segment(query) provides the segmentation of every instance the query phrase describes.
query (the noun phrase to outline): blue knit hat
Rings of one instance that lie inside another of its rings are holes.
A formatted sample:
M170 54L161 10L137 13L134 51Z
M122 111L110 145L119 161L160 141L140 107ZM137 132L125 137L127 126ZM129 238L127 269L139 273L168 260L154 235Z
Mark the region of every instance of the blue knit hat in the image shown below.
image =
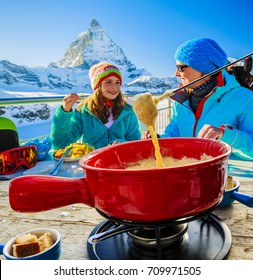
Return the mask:
M200 38L198 39L194 39L187 41L180 46L177 50L175 55L175 59L189 66L197 71L202 73L207 74L227 64L228 62L227 56L225 52L221 48L218 43L211 39L205 38Z

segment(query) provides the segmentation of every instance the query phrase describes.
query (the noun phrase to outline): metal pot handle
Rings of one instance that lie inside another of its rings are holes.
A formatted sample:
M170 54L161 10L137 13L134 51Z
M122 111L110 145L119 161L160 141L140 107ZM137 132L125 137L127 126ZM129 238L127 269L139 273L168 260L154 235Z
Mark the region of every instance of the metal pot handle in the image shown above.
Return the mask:
M232 193L231 191L230 198L234 199L243 204L249 207L253 207L253 196L252 196L245 194L235 191L233 191Z
M139 226L131 226L119 225L119 226L110 230L109 230L99 233L93 235L88 238L88 242L92 244L95 244L102 241L107 239L118 234L119 234L133 230L138 229L141 227Z

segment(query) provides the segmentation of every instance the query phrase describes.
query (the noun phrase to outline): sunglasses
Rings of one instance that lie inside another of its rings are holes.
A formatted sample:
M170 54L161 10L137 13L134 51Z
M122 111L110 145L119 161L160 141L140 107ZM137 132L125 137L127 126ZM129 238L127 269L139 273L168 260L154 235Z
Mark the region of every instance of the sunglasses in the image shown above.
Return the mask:
M190 66L186 65L176 65L176 67L179 72L183 72L183 69Z
M14 173L20 166L22 166L27 169L32 168L37 162L37 147L32 145L33 146L24 146L5 151L0 153L0 173L1 175Z

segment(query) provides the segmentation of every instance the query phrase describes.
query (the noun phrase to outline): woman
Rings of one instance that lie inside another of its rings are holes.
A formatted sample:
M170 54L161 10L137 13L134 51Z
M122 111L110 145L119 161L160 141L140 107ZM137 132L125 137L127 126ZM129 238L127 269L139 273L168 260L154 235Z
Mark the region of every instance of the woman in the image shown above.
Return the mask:
M164 134L159 137L163 138L170 137L199 137L219 140L220 139L232 146L234 154L245 159L253 159L253 92L243 87L236 81L235 77L225 70L213 76L192 85L186 90L179 92L172 97L173 100L172 117L169 124L165 129ZM227 64L228 62L227 56L218 44L211 39L205 38L200 38L187 41L178 48L175 55L177 69L175 73L181 80L183 86ZM143 138L149 137L148 133L144 132Z
M90 67L89 76L91 82L91 86L94 92L77 106L75 110L71 109L78 99L80 99L79 95L71 93L64 97L62 106L58 107L54 116L51 131L51 137L54 150L63 148L70 144L82 139L82 143L87 143L97 149L112 144L134 140L139 140L141 136L139 129L138 120L131 106L125 100L121 91L122 79L121 73L116 66L106 62L102 62Z

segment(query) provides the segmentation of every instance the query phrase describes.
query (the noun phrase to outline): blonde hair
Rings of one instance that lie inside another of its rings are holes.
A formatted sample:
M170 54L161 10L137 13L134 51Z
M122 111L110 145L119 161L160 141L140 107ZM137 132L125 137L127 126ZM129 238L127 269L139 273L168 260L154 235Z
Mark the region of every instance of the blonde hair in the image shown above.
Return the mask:
M110 114L109 109L106 105L102 94L101 84L92 94L79 103L77 107L76 106L76 110L81 111L82 108L86 106L92 113L104 123L107 123ZM113 118L115 121L119 115L123 107L127 102L123 95L121 91L120 92L113 102L112 109Z

